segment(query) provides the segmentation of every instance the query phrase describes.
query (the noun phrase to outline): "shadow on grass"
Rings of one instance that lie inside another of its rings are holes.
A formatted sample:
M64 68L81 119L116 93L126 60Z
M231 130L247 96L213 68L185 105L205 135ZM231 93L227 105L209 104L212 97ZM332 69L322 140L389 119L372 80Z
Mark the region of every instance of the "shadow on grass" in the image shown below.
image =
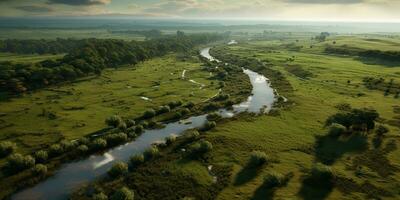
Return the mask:
M251 200L272 200L275 194L276 188L268 188L266 184L262 184L254 193L253 198L252 196Z
M382 59L374 58L360 57L359 57L355 60L357 60L363 63L363 64L370 65L382 65L386 67L398 67L400 66L400 62L393 61L389 61Z
M236 176L234 183L235 187L236 186L242 185L250 181L256 177L261 170L263 166L256 167L252 166L249 164L247 164Z
M334 186L333 182L329 181L317 181L312 178L313 177L308 177L303 180L301 190L300 188L299 195L305 200L322 200L326 198L332 191L334 187Z
M346 153L351 152L361 152L367 150L368 146L367 136L360 134L353 134L349 136L334 137L329 135L318 137L315 145L316 155L316 160L323 163L327 165L332 165L335 161Z

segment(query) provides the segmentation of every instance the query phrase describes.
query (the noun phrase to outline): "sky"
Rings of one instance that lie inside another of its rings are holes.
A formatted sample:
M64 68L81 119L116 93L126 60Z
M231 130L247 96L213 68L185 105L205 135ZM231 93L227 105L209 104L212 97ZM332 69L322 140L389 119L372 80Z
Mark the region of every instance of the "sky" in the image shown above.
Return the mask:
M79 16L123 16L151 18L180 19L214 19L277 20L290 21L294 20L303 21L355 21L378 22L400 22L400 0L0 0L0 17L34 17Z

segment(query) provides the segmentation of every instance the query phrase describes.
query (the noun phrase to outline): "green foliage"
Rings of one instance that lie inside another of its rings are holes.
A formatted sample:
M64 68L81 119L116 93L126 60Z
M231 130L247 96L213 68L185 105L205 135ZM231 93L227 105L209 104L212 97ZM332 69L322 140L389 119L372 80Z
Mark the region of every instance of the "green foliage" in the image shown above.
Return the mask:
M59 144L54 144L50 146L49 151L49 155L52 157L58 156L62 154L63 152L64 154L64 150L63 147Z
M145 119L154 118L152 117L156 116L156 111L152 110L154 109L150 109L146 111L145 111L143 115L143 118Z
M207 115L207 120L210 121L216 121L222 118L222 116L218 113L214 112L212 113L211 113Z
M314 165L311 170L310 176L313 181L321 183L328 182L332 181L335 177L335 175L330 167L320 163L318 163Z
M189 147L189 153L192 155L197 156L202 155L212 150L213 146L212 145L209 141L203 140L200 141L193 144Z
M107 142L106 140L101 138L96 138L98 139L93 140L91 144L91 148L95 150L95 151L105 149L107 146Z
M125 123L127 128L133 127L136 123L134 120L126 120Z
M130 163L132 167L136 167L142 164L142 162L143 164L145 160L143 154L139 154L132 156L130 159Z
M134 200L134 192L129 189L125 187L122 188L118 190L112 195L110 199L113 200Z
M64 140L60 142L60 144L64 152L70 151L74 149L76 147L78 143L77 142L73 142L65 140Z
M108 172L107 172L110 177L115 178L123 175L128 173L128 165L126 163L122 162L118 162L114 164Z
M144 158L146 161L154 158L158 156L159 155L159 151L158 148L153 146L153 147L148 148L150 149L145 150L143 154Z
M170 108L168 105L164 105L166 106L162 106L157 110L157 114L161 114L170 112L171 109Z
M81 144L83 145L79 145L77 148L78 153L82 154L86 154L87 153L89 149L87 145Z
M202 129L203 131L207 131L212 129L216 127L216 122L212 121L207 121L204 125Z
M36 176L45 176L47 173L47 166L42 164L39 164L35 165L32 169L32 174Z
M263 165L267 163L269 159L268 160L268 156L263 152L259 151L254 151L250 154L249 165L249 166L256 167L262 166Z
M0 143L0 158L5 157L13 153L16 149L16 144L8 141L4 141Z
M135 128L135 133L140 134L144 131L144 129L142 125L137 125Z
M334 136L339 136L345 133L346 133L346 127L343 126L343 125L335 123L334 123L329 126L329 135Z
M110 146L114 146L124 143L128 140L127 134L123 133L119 133L115 134L111 134L106 136L105 139L107 140L107 144Z
M109 126L111 126L115 128L119 126L123 121L121 117L117 115L112 115L114 116L111 116L107 118L106 117L105 123Z
M32 156L26 155L28 156L24 156L20 154L13 154L8 157L6 166L8 170L12 173L18 172L23 170L28 169L34 166L35 164L35 160Z
M37 163L42 163L46 162L48 158L48 154L47 151L43 150L38 150L40 151L35 152L34 157Z
M171 135L171 136L166 137L166 140L165 138L166 145L170 145L176 141L176 136L175 135Z
M184 35L178 39L173 36L139 42L110 39L105 39L67 40L75 47L80 46L76 48L69 47L65 48L55 48L61 51L68 50L68 54L61 59L57 60L46 60L39 63L25 65L9 63L0 63L0 83L6 83L0 85L0 92L20 93L29 90L44 87L48 85L71 80L91 74L100 74L103 69L109 67L115 67L126 64L135 64L153 57L163 55L171 51L187 51L196 45L218 40L224 37L218 34L192 34L189 36ZM53 42L43 40L33 41L23 41L11 40L6 43L5 50L0 46L0 51L8 51L15 48L11 48L7 45L16 43L18 46L20 42L24 45L25 42L33 44L28 49L42 48L42 45L35 45L38 44L49 45ZM49 51L37 51L43 53ZM20 69L24 69L21 74ZM58 50L53 52L59 52Z
M273 172L272 172L268 174L264 177L264 186L268 188L281 187L287 184L289 177L279 173Z
M105 194L101 192L102 193L98 193L94 195L93 194L92 200L108 200L107 194L106 196Z
M348 129L351 127L354 130L365 130L367 131L373 129L375 126L375 121L379 116L379 115L375 110L367 109L353 109L349 112L339 113L333 115L327 119L326 124L326 125L330 125L334 123L340 124L344 126Z
M168 106L172 109L173 109L182 105L182 101L173 101L169 103L168 102Z

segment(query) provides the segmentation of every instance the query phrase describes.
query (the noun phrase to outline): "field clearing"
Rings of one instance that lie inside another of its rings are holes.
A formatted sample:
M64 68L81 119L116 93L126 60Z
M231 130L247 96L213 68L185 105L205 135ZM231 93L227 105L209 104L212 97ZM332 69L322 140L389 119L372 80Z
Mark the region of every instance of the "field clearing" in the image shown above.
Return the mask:
M180 100L187 102L199 103L215 95L218 91L218 84L213 85L209 79L209 73L201 70L201 63L196 60L185 62L177 61L175 53L159 58L157 58L141 63L134 67L123 67L115 69L108 69L99 77L91 77L69 84L49 88L28 94L21 98L14 98L7 102L0 102L1 140L10 140L16 142L19 147L18 151L22 153L29 153L37 149L43 148L64 138L69 139L76 139L101 129L105 127L104 121L106 117L117 114L123 117L139 117L145 110L166 104L171 101ZM196 84L189 82L189 79L204 84L203 88ZM185 79L181 79L183 70L186 70ZM49 117L49 112L56 117Z
M373 108L377 110L384 122L395 118L399 114L394 112L394 106L398 106L400 101L392 95L387 96L381 91L369 90L362 84L362 79L367 76L382 77L386 79L392 79L396 82L400 82L400 68L377 65L367 65L349 57L340 57L325 55L316 48L312 53L289 51L283 49L276 52L259 51L260 47L269 43L268 41L258 43L254 42L229 47L229 53L247 57L254 57L260 60L268 60L275 64L274 68L285 74L294 89L293 94L282 94L295 104L281 111L278 116L263 116L249 119L241 118L221 124L214 130L207 134L206 139L213 142L214 148L211 155L213 163L234 165L234 169L231 184L219 194L218 199L284 199L296 197L307 199L320 199L321 195L328 199L363 199L367 196L359 192L354 192L346 195L337 188L325 193L305 186L302 181L305 174L318 159L316 150L331 152L338 155L332 166L336 173L347 178L351 178L358 184L365 183L366 179L375 187L384 189L398 196L398 190L392 186L400 184L400 173L392 170L393 176L383 177L378 174L379 169L366 165L361 166L366 176L357 176L351 167L355 159L362 155L367 159L372 159L370 154L364 153L352 145L350 137L341 142L328 140L322 148L315 146L319 138L323 138L327 131L324 127L325 120L331 115L338 112L336 105L346 102L355 108ZM271 191L262 190L263 177L272 171L284 174L292 172L294 176L287 186ZM245 166L252 150L263 150L271 157L279 160L275 163L270 164L256 172L247 170ZM315 75L311 78L305 79L290 73L285 69L287 65L299 67ZM398 144L400 127L386 125L390 128L390 133L385 137L382 147L393 141ZM391 165L400 167L400 150L394 150L386 154L382 154L381 158L387 157ZM385 168L388 164L379 159L373 162L382 162L380 167ZM383 198L386 199L397 199L397 196ZM288 62L287 58L294 58L293 62ZM372 133L368 140L372 144ZM309 191L305 195L299 191ZM255 47L251 50L254 43Z
M53 60L61 58L65 55L63 54L51 55L35 55L29 54L23 55L19 54L7 53L0 53L0 62L9 61L17 63L33 63L40 62L45 60L49 60L49 59Z

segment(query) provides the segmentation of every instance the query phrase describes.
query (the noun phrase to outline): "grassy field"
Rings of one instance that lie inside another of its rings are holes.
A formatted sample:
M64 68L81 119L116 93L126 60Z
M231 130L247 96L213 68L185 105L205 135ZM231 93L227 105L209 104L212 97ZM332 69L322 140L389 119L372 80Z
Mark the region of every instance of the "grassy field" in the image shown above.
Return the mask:
M400 82L400 66L387 66L376 64L365 64L356 58L328 55L324 54L324 46L334 40L338 43L365 49L394 50L399 41L390 39L367 40L361 36L335 36L322 43L303 38L296 45L305 47L294 50L286 45L297 41L255 40L224 47L224 52L247 58L255 58L266 63L273 63L273 69L282 73L293 87L293 91L277 91L289 99L290 104L272 115L250 116L246 115L219 122L216 128L199 137L203 140L211 141L214 149L202 159L188 160L179 155L178 151L170 150L163 151L162 158L151 161L130 174L123 182L119 179L97 185L99 191L110 193L110 188L117 188L123 185L127 185L136 192L141 194L150 188L157 187L158 194L170 194L170 189L153 183L168 180L169 186L187 184L188 177L197 187L193 190L193 186L182 188L175 188L173 194L164 196L172 199L178 196L204 198L196 194L212 195L213 183L206 171L209 166L224 166L230 169L229 180L221 180L222 189L215 197L220 200L241 199L304 199L308 200L323 199L399 199L400 171L400 151L397 147L400 139L400 124L399 99L391 95L385 95L383 91L366 89L362 79L368 76L392 79L394 83ZM349 104L353 108L374 108L380 114L379 123L389 127L389 132L379 147L374 145L374 132L367 135L350 135L334 138L327 136L328 131L324 126L326 119L339 111L338 105ZM335 175L335 184L329 187L310 185L306 180L313 165L322 162L327 163L332 169ZM292 175L286 186L268 190L263 184L265 176L272 172ZM250 153L255 150L263 151L268 155L270 162L265 166L256 169L247 167ZM138 186L143 175L148 180L153 180L151 185ZM152 199L160 198L160 195L147 196ZM312 44L315 48L307 48ZM169 172L166 176L164 170Z
M175 54L166 56L141 63L134 67L124 67L106 70L100 77L91 77L61 86L49 88L28 94L20 98L15 98L5 102L0 102L0 121L1 129L0 140L9 140L17 143L19 152L28 153L56 142L64 138L69 139L75 139L86 135L105 127L104 121L106 117L116 114L126 117L138 117L147 109L166 104L174 100L191 101L195 103L201 102L215 95L218 91L218 83L213 85L211 80L208 80L209 73L201 70L201 63L196 60L185 62L177 60ZM198 84L193 83L188 80L191 79L206 86L201 88ZM54 119L50 119L48 113L55 115ZM181 73L186 70L184 80ZM144 99L143 97L149 98L149 100Z
M33 63L42 61L50 59L56 59L61 58L65 55L61 54L55 55L34 55L30 54L26 55L17 54L7 53L0 53L0 62L9 61L11 61L17 63Z
M394 109L400 101L392 96L386 96L380 91L372 91L365 88L362 83L362 79L367 76L381 77L400 82L399 68L390 68L378 65L366 65L352 58L323 55L321 49L316 48L310 53L279 49L275 52L259 51L264 45L277 46L275 41L269 42L254 42L230 47L229 52L238 55L255 57L261 60L269 60L275 64L274 68L285 74L294 89L293 94L282 94L294 103L287 109L281 110L279 116L264 116L251 119L241 119L221 124L213 131L206 135L209 140L219 142L213 143L215 148L212 153L213 163L233 164L234 168L231 184L219 194L218 199L290 199L296 197L306 199L363 199L371 196L373 189L386 191L394 196L379 196L386 199L398 199L399 191L394 186L400 184L399 159L400 151L396 149L382 154L385 145L399 142L399 127L387 125L390 129L390 133L385 137L382 149L374 149L371 144L372 136L369 136L369 150L362 151L351 138L344 138L340 141L326 139L321 145L316 145L327 132L324 128L324 123L327 118L338 111L335 106L342 103L347 103L356 108L374 108L380 113L382 123L391 120L395 120L398 115ZM321 152L338 156L332 166L335 172L341 176L352 179L360 186L349 189L351 194L344 192L347 185L323 192L316 189L312 189L303 183L307 171L318 161L318 157ZM271 191L262 188L263 176L272 171L284 174L291 172L295 174L286 187ZM261 150L279 161L255 172L245 168L251 150ZM386 50L393 49L395 45L388 45L388 42L381 42L375 45L358 42L364 39L358 38L338 37L334 39L341 43L360 47ZM287 70L288 66L295 66L313 74L312 78L304 79ZM363 175L356 175L354 168L355 163L361 167ZM391 176L384 176L379 172L386 169ZM294 61L287 62L287 58L294 58ZM379 157L370 152L381 153ZM367 186L366 182L373 184Z

